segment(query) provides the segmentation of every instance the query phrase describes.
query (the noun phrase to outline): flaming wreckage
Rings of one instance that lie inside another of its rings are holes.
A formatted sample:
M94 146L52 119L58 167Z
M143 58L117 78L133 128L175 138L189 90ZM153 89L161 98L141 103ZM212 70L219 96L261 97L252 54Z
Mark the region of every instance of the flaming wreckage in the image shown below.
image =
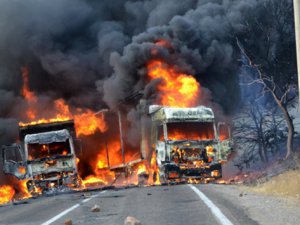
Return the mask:
M5 174L13 175L19 179L28 180L26 184L29 192L33 194L36 192L44 191L61 185L75 187L80 185L76 163L76 156L75 152L80 150L79 140L76 140L75 128L73 120L68 121L58 122L24 126L20 126L19 129L21 144L15 144L2 146L3 168Z
M162 183L173 181L185 181L189 179L216 179L222 177L222 163L226 161L228 156L233 150L233 144L230 135L230 128L224 123L216 123L213 111L209 108L202 106L190 108L180 108L155 105L148 106L141 100L141 126L140 159L128 163L124 163L123 134L121 120L119 120L121 151L123 161L121 165L108 168L117 174L127 171L129 167L133 168L137 165L150 165L152 173L154 183L158 180ZM19 127L21 144L15 144L2 146L3 167L4 173L13 175L19 179L27 180L27 188L31 194L37 193L60 186L79 187L81 184L76 161L78 154L81 150L81 143L77 138L73 120L24 126ZM149 178L150 174L146 171L138 175L144 180Z
M229 126L224 123L219 123L216 125L214 114L212 109L202 106L191 108L182 108L168 107L156 105L149 106L149 112L152 122L150 146L156 154L156 161L159 169L158 175L161 182L173 180L200 179L208 178L215 179L222 177L222 163L226 161L228 156L233 150L233 143L231 138Z

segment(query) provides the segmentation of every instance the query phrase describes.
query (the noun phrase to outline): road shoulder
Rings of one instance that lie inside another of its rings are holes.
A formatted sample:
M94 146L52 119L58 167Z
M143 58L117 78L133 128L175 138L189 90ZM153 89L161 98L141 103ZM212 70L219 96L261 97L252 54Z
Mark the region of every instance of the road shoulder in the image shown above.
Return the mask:
M300 220L300 213L299 200L295 200L291 198L263 194L254 192L249 188L244 186L226 185L208 185L203 188L207 191L204 193L209 193L209 191L215 191L221 195L225 199L238 207L243 208L245 213L252 219L263 225L291 225L298 224Z

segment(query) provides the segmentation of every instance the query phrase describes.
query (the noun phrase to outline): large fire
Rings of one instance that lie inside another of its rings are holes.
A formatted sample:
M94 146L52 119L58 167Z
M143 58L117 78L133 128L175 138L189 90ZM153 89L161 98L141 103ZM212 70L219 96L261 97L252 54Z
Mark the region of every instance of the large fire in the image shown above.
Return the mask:
M96 115L93 111L89 110L85 110L85 112L79 113L74 115L74 119L77 135L90 135L94 133L95 133L96 130L101 130L99 131L104 132L107 130L107 126L104 119L104 114Z
M161 81L157 88L161 98L158 103L164 105L168 106L181 107L189 107L197 105L197 101L199 97L200 89L200 85L197 81L193 76L178 72L175 67L168 64L162 60L152 60L147 64L148 76L152 79L161 79Z
M28 192L26 184L27 180L21 180L23 181L15 180L15 179L11 182L13 182L13 185L0 185L0 205L8 203L12 201L17 201L23 199L30 198L31 196L32 195Z
M57 113L55 117L47 119L43 118L38 119L34 121L28 122L29 123L19 122L20 127L21 126L24 126L40 124L45 123L56 122L70 120L72 116L71 115L69 109L69 108L65 103L63 99L58 99L54 101L54 107L58 113ZM31 109L31 106L27 111L26 115L28 115L30 111L30 115L32 115L35 119L37 116L37 112ZM28 99L25 97L24 95L25 99ZM29 119L31 118L30 116ZM23 88L24 90L24 87Z
M75 123L77 135L79 136L82 135L90 135L96 132L96 130L100 130L101 132L105 132L107 128L107 127L104 120L104 116L103 114L97 115L91 110L85 109L87 110L77 109L76 110L75 114L72 114L69 107L65 102L63 99L58 99L54 101L54 107L58 113L57 113L55 117L47 119L43 118L27 123L20 122L19 125L22 126L34 125L44 123L56 122L65 121L69 120L73 118ZM27 113L31 112L30 115L34 115L34 118L38 117L33 113L33 112L30 108Z
M91 110L78 108L71 110L68 104L62 99L56 99L53 103L53 108L56 113L52 118L39 118L44 113L38 111L36 106L39 102L39 98L34 92L30 90L29 83L29 72L28 68L24 67L21 69L23 81L23 86L21 90L21 94L27 102L28 108L25 114L27 118L30 122L20 122L19 125L22 126L34 125L48 123L66 121L74 118L76 133L79 136L93 135L97 130L104 133L107 129L107 126L105 122L104 114L97 115ZM6 185L0 186L0 205L12 201L31 197L30 193L28 192L26 184L28 180L14 180L11 185ZM96 161L93 162L94 174L87 176L82 182L82 186L83 188L92 183L102 184L107 185L109 180L113 180L114 174L107 169L107 164L104 165L102 156L99 154ZM20 166L19 171L21 174L26 173L26 169ZM77 167L80 161L77 157L76 161ZM105 167L106 167L106 171L100 171ZM63 156L67 154L63 152ZM41 189L36 192L39 193Z
M73 119L75 124L76 134L79 136L88 136L94 134L98 131L104 134L109 128L105 118L105 114L97 114L93 111L89 109L75 108L71 108L64 99L54 99L52 107L54 113L52 117L43 117L43 112L39 111L38 106L40 98L34 92L30 90L29 83L29 70L25 67L21 69L23 80L23 85L21 93L27 103L28 107L25 113L28 122L20 122L19 126L26 126L44 123L65 121ZM148 76L151 80L160 79L161 81L157 88L160 96L157 103L170 106L183 107L195 106L200 93L200 85L192 75L185 74L181 72L175 67L161 60L152 60L146 64ZM121 150L120 137L109 137L106 144L99 149L93 160L88 163L92 170L90 173L85 175L84 179L81 179L82 188L86 188L92 185L109 185L114 182L117 178L116 174L110 170L110 167L116 165L124 165L128 161L133 160L135 155L129 152L125 154L124 158L120 155ZM129 183L138 184L140 176L153 177L150 182L145 182L148 184L159 184L158 169L156 162L156 157L154 153L151 158L151 162L144 162L142 161L137 164L133 165L131 169L127 171L129 178L126 175L121 184ZM14 200L16 197L16 190L23 195L21 198L31 197L26 188L26 180L18 183L18 189L15 189L14 186L5 185L0 187L0 204ZM166 41L159 41L157 45L167 48L172 48ZM76 158L77 167L80 168L79 164L86 159Z
M86 109L76 108L72 114L70 108L63 99L56 99L54 102L53 107L56 113L54 117L50 118L38 118L38 113L35 107L39 100L35 93L30 90L29 85L29 72L28 68L24 67L21 69L23 81L23 85L21 93L27 102L29 107L26 112L27 117L31 122L28 123L20 122L19 125L22 126L32 125L44 123L64 121L74 119L76 127L76 131L78 136L83 135L90 135L94 133L98 130L102 132L106 131L107 127L105 123L103 114L97 115L92 110Z
M115 176L115 174L111 171L109 169L108 161L107 156L102 152L106 152L102 149L98 151L101 152L96 156L95 161L91 162L93 170L94 170L92 175L88 175L82 182L84 187L99 185L107 185L114 180Z

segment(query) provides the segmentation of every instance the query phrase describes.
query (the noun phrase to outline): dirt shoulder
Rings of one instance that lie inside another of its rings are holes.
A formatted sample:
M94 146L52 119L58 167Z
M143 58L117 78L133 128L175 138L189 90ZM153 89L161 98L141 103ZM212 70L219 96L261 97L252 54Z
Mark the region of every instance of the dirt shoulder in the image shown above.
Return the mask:
M262 225L290 225L299 224L300 218L300 208L299 206L300 202L299 198L295 198L290 196L282 195L275 194L263 191L261 190L269 190L267 189L260 189L256 187L249 187L242 185L217 185L213 187L213 188L220 192L222 192L224 197L235 204L243 208L250 218L256 221Z
M265 194L279 196L284 197L288 197L295 200L300 200L300 170L290 170L292 171L287 171L277 176L270 178L270 180L264 183L260 184L257 185L253 187L249 187L248 189L255 192Z

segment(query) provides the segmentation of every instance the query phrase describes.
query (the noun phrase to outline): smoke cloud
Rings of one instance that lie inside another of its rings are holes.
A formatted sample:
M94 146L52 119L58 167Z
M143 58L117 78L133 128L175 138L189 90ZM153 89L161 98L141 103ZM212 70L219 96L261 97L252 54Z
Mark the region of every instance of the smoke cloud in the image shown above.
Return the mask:
M75 106L94 108L100 107L104 104L113 105L126 96L133 90L144 88L145 71L142 71L147 61L154 57L163 58L181 68L181 70L195 75L200 81L212 91L215 101L220 101L225 109L229 109L226 99L235 98L230 91L236 84L236 61L232 37L243 30L242 20L246 12L253 9L257 3L253 0L241 1L223 1L219 0L211 1L200 0L178 1L168 0L160 1L156 0L148 1L110 1L56 0L49 2L38 2L31 0L24 2L16 0L5 0L0 2L0 24L1 32L0 37L1 61L0 68L1 74L0 87L2 91L19 96L22 83L20 72L20 66L28 66L30 71L30 87L40 95L46 95L54 99L62 97ZM165 39L170 42L172 48L171 52L162 47L155 46L154 42L161 39ZM157 55L153 56L150 52L152 48L157 48ZM96 81L98 91L95 87ZM3 98L1 102L7 100Z
M51 116L52 111L51 107L54 100L61 98L72 108L83 108L95 110L120 107L126 120L128 131L124 135L131 147L136 147L138 140L136 133L141 129L138 124L139 110L136 106L139 98L131 98L140 92L151 104L156 97L155 87L159 84L159 80L148 81L145 66L150 59L162 59L181 72L193 75L201 83L203 99L198 101L228 115L235 110L239 103L238 64L239 53L235 45L235 38L244 32L243 21L249 11L253 11L261 4L256 0L151 0L146 1L132 0L101 0L63 0L41 1L1 0L0 8L0 145L17 140L17 122L26 120L24 113L29 106L21 94L22 84L21 67L26 66L29 70L29 88L38 96L37 111L42 113L41 117ZM168 45L156 45L162 39ZM120 101L129 103L120 106Z

